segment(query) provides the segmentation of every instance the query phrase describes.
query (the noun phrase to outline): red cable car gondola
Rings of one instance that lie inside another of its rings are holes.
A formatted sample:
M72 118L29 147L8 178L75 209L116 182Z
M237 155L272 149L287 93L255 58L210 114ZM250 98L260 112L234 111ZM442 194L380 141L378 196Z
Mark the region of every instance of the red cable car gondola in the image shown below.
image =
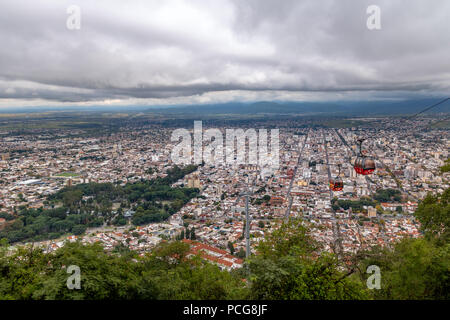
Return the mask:
M340 178L340 165L338 165L339 171L338 175L334 178L331 179L329 183L330 185L330 189L334 191L342 191L344 186L342 178Z
M375 170L375 164L374 160L368 157L362 153L362 145L363 139L359 139L358 141L359 145L359 153L355 161L354 166L355 171L359 174L366 175L372 174Z

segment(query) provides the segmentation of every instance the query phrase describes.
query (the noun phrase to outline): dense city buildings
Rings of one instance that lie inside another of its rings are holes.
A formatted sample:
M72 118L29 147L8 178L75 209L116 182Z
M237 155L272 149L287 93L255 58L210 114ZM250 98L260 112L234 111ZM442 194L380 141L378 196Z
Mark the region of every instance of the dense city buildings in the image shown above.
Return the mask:
M197 188L200 195L191 199L166 221L142 225L133 225L132 218L136 211L136 203L111 203L104 208L91 211L103 219L103 223L79 235L40 241L49 252L63 245L66 240L80 239L84 242L102 242L107 250L121 244L145 253L160 242L169 239L193 238L199 243L243 257L245 250L245 192L250 192L249 205L251 254L255 254L256 244L288 217L300 217L311 227L314 237L324 243L326 250L336 250L336 243L340 243L341 249L350 253L371 245L388 245L403 237L419 237L419 226L413 215L419 201L428 193L440 193L448 187L448 175L440 174L439 169L447 158L450 143L448 131L426 128L433 119L421 118L404 124L398 118L358 118L360 126L336 128L324 126L309 127L292 121L249 122L239 128L280 127L279 166L268 171L255 164L230 164L225 161L214 164L204 164L174 183L172 187ZM82 130L45 130L30 135L15 131L3 130L0 134L1 159L0 164L0 212L15 217L22 208L46 209L56 206L46 198L65 187L93 183L111 183L120 186L165 177L168 169L174 166L171 153L176 143L169 141L173 127L149 123L138 128L126 125L113 132L89 134ZM357 153L356 139L366 138L362 150L376 161L376 171L368 176L357 175L352 165ZM344 184L343 191L329 192L329 178L339 175ZM14 221L1 218L0 229L7 229ZM230 125L216 123L208 125L224 132ZM114 223L114 218L119 215L127 220L120 224ZM233 267L241 263L227 261L226 266L231 263ZM82 201L89 202L92 197L84 196Z

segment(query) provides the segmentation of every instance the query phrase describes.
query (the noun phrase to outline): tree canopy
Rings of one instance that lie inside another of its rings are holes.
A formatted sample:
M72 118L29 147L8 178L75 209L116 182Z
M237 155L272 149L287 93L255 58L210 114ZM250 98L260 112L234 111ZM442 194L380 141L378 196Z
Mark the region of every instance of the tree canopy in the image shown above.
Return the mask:
M0 249L0 299L70 300L137 299L232 299L246 296L246 290L245 282L236 274L224 271L198 257L187 259L186 255L190 246L181 242L163 243L154 250L151 254L141 257L134 252L127 250L121 250L108 254L101 245L97 244L84 245L79 242L70 243L50 254L45 254L40 250L32 247L20 248L11 255L7 255L5 243ZM67 270L70 265L80 266L81 290L67 288L67 280L70 275Z

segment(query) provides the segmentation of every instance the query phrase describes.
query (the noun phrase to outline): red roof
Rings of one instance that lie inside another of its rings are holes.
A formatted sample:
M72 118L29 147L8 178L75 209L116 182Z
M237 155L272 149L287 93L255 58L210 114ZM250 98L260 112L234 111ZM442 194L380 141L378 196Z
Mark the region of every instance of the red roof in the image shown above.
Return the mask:
M182 241L191 245L190 254L199 254L203 258L217 263L224 266L231 267L235 264L242 264L243 260L238 258L231 255L226 251L206 244L191 240L187 239L183 239ZM213 256L204 251L208 251L216 253L220 255L219 257ZM224 259L226 259L232 260L230 261Z

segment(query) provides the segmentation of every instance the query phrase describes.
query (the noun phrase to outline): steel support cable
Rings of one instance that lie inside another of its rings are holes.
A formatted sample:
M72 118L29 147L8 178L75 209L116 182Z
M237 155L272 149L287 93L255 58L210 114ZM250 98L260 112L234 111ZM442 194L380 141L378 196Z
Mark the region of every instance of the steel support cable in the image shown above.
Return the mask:
M343 136L335 129L336 134L339 136L344 144L345 145L351 150L354 155L356 153L351 149ZM381 234L383 239L387 244L387 238L385 232L383 228L381 228ZM360 233L359 226L358 228L358 232L360 239L360 250L362 246L363 246L364 242ZM416 199L418 199L412 195L407 191L403 189L404 192ZM377 215L378 222L381 224L380 219ZM387 168L384 164L384 163L380 161L383 165ZM395 176L393 173L392 174L395 178Z
M339 223L337 222L337 218L335 210L333 208L333 200L334 196L333 192L334 191L329 188L330 196L330 202L331 208L333 215L333 222L334 227L333 230L335 241L336 242L338 243L339 251L338 255L341 255L343 253L342 240ZM326 162L327 166L328 180L331 181L331 173L328 154L327 143L326 139L325 138L325 132L323 132L323 137L325 148Z
M409 117L405 118L408 120L412 119L421 114L432 109L433 108L449 100L450 98L446 98L434 104ZM356 155L355 150L351 149L344 137L340 133L336 128L335 132L340 139L343 143L351 152L354 156ZM418 199L412 195L402 187L398 185L398 179L392 171L388 170L394 180L402 191L415 199ZM426 128L431 125L435 125L439 123L444 122L450 119L450 117L445 118L445 119L430 123L424 128ZM388 168L380 158L375 154L376 159L387 169ZM360 239L360 245L364 244L358 227L358 232ZM327 163L328 167L329 177L330 179L330 173L328 159L328 153L327 155ZM368 185L370 191L370 187L369 183L370 179L366 176L366 180ZM348 160L352 167L351 159ZM383 232L384 239L385 238L384 231ZM331 193L332 195L332 191L330 189Z
M408 120L409 120L429 110L449 100L450 100L450 97L448 97L442 100L437 103L436 103L431 106L427 107L423 110L413 115L406 118Z
M352 152L353 156L356 156L356 153L350 147L345 139L339 132L336 128L335 130L336 134L337 134L347 148ZM367 176L365 176L366 181L370 192L372 194L373 192L370 186L370 183L374 184L376 187L377 185L372 179ZM394 180L397 184L398 185L397 181L398 179L389 169L388 171ZM375 152L374 154L376 159L386 168L388 167L379 159ZM400 189L405 193L409 195L411 195L409 193L399 186ZM349 162L352 167L353 165L349 159Z
M290 182L287 193L287 198L289 199L288 208L286 209L285 216L285 221L289 218L293 200L293 198L291 195L291 189L297 173L299 164L300 164L303 153L304 148L309 134L309 130L308 130L305 136L305 138L298 157L297 163L294 169L293 175Z
M415 114L405 118L406 120L410 120L423 113L429 110L450 100L450 97L448 97L420 111ZM435 125L439 123L444 122L450 119L450 117L444 118L446 119L435 121L437 122L432 122L424 126L422 129L424 129L432 125ZM401 137L398 139L402 139L408 136L409 135L405 135Z

